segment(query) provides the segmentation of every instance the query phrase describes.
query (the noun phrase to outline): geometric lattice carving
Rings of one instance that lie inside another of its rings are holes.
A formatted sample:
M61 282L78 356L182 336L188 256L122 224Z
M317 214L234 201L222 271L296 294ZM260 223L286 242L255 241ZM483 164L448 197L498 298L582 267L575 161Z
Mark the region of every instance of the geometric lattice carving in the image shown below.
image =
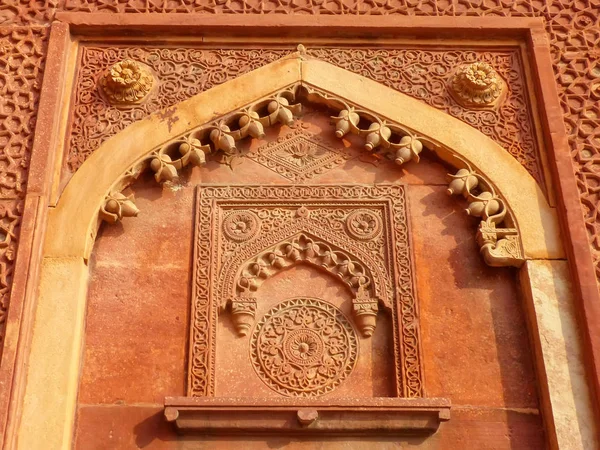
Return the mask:
M394 329L397 397L422 397L423 392L418 323L404 189L398 185L363 186L359 185L285 185L274 188L269 186L198 186L194 266L194 282L190 337L190 359L188 385L188 396L211 396L214 392L214 341L218 312L229 311L238 334L245 336L252 327L256 306L254 293L267 278L285 268L299 263L308 264L339 279L353 293L352 312L354 325L366 336L372 335L380 304L398 325ZM286 395L320 395L329 389L324 379L317 384L307 384L306 394L298 394L288 385L272 385L274 379L270 378L270 386ZM320 344L313 334L307 333L295 344L294 351L308 351L303 343L316 352ZM231 225L240 222L242 229L252 231L243 240L231 234ZM361 234L362 239L357 239L349 232L348 222ZM256 343L256 329L251 337ZM258 329L265 329L264 323Z
M253 365L260 379L277 392L287 396L310 397L322 395L332 391L350 374L356 363L358 354L358 340L352 327L341 311L332 305L319 299L307 298L296 298L278 304L265 315L255 328L251 343L251 354Z
M42 80L47 31L36 29L0 29L0 198L15 198L23 195L26 184L30 153L33 142L37 109Z
M47 29L33 28L7 28L0 28L0 260L0 357L2 352L5 330L5 325L10 299L13 272L18 242L23 203L36 121L36 115L42 82L46 47ZM0 22L3 12L12 12L0 7Z

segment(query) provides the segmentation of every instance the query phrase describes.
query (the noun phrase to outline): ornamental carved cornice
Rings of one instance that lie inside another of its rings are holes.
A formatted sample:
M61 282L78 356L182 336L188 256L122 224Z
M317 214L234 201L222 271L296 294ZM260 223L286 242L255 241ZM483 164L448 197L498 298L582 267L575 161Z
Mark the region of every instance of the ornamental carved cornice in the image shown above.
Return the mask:
M209 153L215 155L220 162L227 164L243 156L237 149L237 142L243 139L263 138L265 128L279 123L291 125L302 109L302 102L324 105L335 113L332 117L335 136L341 139L349 133L363 138L363 151L377 154L400 165L413 161L418 164L422 152L426 149L445 156L459 171L452 179L451 187L452 193L461 193L470 203L468 213L482 218L477 237L485 261L492 266L520 266L524 260L517 228L514 219L505 202L484 175L478 173L449 149L430 139L416 134L408 128L370 111L349 103L343 99L304 83L295 83L271 95L188 132L156 148L133 166L126 176L127 181L119 180L107 195L102 211L110 211L114 208L115 196L140 173L147 168L154 172L156 182L173 181L177 179L179 170L189 165L200 166L204 164ZM113 217L102 212L100 219L114 222ZM127 216L129 212L116 215L117 220ZM131 205L133 198L127 196L127 205Z

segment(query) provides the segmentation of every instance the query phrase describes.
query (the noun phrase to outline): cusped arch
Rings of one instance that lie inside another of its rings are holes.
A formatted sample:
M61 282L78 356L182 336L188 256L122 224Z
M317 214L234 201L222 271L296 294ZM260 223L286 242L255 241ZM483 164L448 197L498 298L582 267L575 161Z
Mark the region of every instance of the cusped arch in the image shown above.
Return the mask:
M414 99L381 84L322 61L295 54L272 63L197 95L171 108L154 114L128 127L102 144L79 169L66 186L49 216L49 227L62 230L46 241L45 255L55 257L89 257L101 217L109 201L124 215L135 215L137 211L133 203L119 192L137 176L142 163L153 155L160 157L159 150L172 141L193 147L190 131L241 110L262 99L280 96L291 88L301 86L315 101L323 101L339 109L335 134L343 134L357 124L352 115L354 111L363 112L375 123L379 134L353 129L366 137L367 147L380 146L386 137L381 128L399 126L408 136L407 145L396 143L394 148L399 148L398 160L417 159L423 143L442 159L459 169L448 192L461 193L471 202L470 211L483 218L478 237L486 261L493 265L519 265L525 259L564 258L556 215L535 180L517 161L495 142L467 124ZM158 157L154 169L158 180L167 179L173 171L189 163L200 165L204 154L196 147L195 152L187 152L176 164L166 163ZM227 146L232 134L219 132L211 137L215 151ZM282 112L274 121L284 121L291 119ZM470 188L479 183L479 191L471 192ZM496 208L495 201L501 202L500 208Z
M378 298L386 308L391 308L392 303L386 281L389 277L369 254L338 236L329 235L311 224L301 223L296 226L292 224L284 232L286 237L282 239L277 236L265 236L255 245L233 257L217 278L222 292L227 292L232 298L251 294L257 290L262 283L282 270L299 263L305 263L321 269L335 276L348 286L355 296L361 291L365 290L371 292L374 298Z
M235 328L242 337L249 332L253 322L256 305L255 293L265 281L283 271L300 264L304 264L325 272L342 282L352 293L352 310L355 323L363 335L371 336L375 329L378 306L380 301L388 310L392 310L392 301L387 290L386 275L368 253L341 240L325 236L314 226L307 228L300 226L300 230L296 230L285 238L272 240L267 238L254 248L260 251L242 252L228 263L219 277L219 281L224 287L224 292L231 292L231 297L224 300L229 304Z

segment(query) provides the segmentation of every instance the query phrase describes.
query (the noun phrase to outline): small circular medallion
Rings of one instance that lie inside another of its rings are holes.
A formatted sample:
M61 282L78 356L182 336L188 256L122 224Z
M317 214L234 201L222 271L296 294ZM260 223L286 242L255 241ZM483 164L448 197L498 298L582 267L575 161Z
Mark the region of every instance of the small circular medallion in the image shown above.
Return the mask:
M260 226L260 220L253 212L247 211L236 211L229 214L225 219L223 223L223 230L225 235L233 241L240 242L246 241L253 238L258 233Z
M319 299L311 298L296 298L281 303L270 310L257 325L252 336L251 345L251 358L257 374L269 387L283 395L306 397L323 395L333 390L353 371L358 355L358 341L354 329L341 311L332 305Z
M358 240L371 240L380 234L382 227L381 219L373 212L368 210L360 209L351 213L347 218L346 224L349 233Z
M308 329L300 329L290 333L286 338L283 346L284 352L288 360L297 364L304 365L309 365L313 364L321 358L323 353L323 341L320 335L315 331Z

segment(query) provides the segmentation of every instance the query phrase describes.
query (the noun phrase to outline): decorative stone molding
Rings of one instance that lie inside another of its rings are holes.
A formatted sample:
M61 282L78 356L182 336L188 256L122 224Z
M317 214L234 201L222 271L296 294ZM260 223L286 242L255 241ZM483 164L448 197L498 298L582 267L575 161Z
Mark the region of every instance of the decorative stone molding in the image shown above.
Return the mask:
M449 84L451 93L460 104L466 107L477 108L494 106L499 102L506 88L505 82L492 66L485 62L480 61L459 67L451 79Z
M450 420L450 400L438 398L404 399L387 397L352 399L345 398L337 399L280 398L258 399L211 397L166 397L164 414L167 421L172 422L181 434L222 435L262 435L310 437L353 436L364 436L380 440L383 432L388 436L427 436L437 432L440 423Z
M465 162L466 168L461 169L454 175L448 174L449 186L446 192L450 195L463 195L469 204L466 210L467 214L478 217L482 219L477 231L477 241L481 248L481 254L488 265L496 267L503 266L514 266L519 267L524 263L524 258L518 238L518 231L513 225L513 221L503 199L497 195L493 186L473 170ZM497 227L502 224L505 227Z
M130 59L125 59L113 65L100 80L100 86L104 95L111 104L127 106L141 103L147 97L155 83L153 74L148 67L141 63Z
M132 194L128 196L123 195L122 193L117 192L107 196L105 201L101 208L100 215L101 219L110 223L115 223L125 217L134 217L138 215L139 211L134 202L134 195Z
M245 264L241 271L237 284L239 291L244 292L255 291L265 280L281 270L301 262L305 262L316 265L338 277L354 290L364 289L373 284L366 268L354 257L339 249L325 242L316 240L305 234L300 235L271 247L262 252L255 258Z

